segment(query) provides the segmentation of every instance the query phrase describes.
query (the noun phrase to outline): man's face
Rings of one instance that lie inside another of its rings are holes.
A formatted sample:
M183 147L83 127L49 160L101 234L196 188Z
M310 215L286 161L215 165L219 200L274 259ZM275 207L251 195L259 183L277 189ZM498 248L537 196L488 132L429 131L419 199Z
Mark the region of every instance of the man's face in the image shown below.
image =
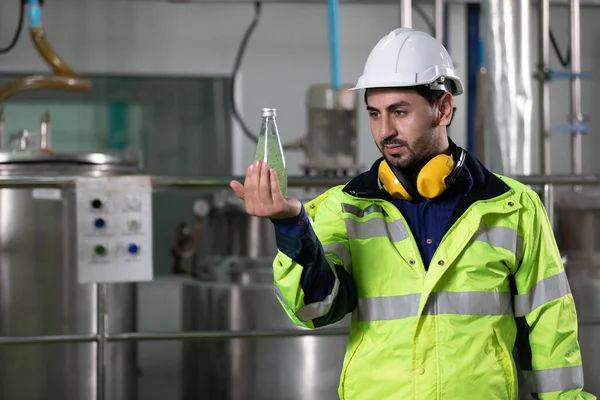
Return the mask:
M378 88L367 90L367 110L369 114L371 130L376 144L387 161L392 165L398 168L406 168L412 166L438 151L438 142L441 132L436 127L440 126L440 113L437 106L431 106L426 99L413 90L394 88ZM447 100L444 95L441 100Z

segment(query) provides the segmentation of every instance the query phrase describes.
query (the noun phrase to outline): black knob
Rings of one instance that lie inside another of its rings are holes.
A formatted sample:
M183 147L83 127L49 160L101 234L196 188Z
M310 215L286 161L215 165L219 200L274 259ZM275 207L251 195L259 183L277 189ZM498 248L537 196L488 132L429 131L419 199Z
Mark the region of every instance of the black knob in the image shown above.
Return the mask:
M92 208L97 209L101 207L102 207L102 201L98 199L95 199L91 201L91 204Z

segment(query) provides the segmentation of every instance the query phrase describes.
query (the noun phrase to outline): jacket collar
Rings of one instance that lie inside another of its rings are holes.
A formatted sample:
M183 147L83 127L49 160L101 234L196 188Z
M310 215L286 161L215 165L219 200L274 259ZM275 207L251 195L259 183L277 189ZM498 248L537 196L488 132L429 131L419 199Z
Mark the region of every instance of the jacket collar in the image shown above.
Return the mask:
M481 200L487 200L501 195L510 190L510 187L494 174L485 168L477 158L468 152L466 152L465 166L469 171L473 180L472 188L458 206L457 212L462 209L466 210L471 205L475 202ZM378 172L379 164L384 161L384 157L381 157L374 162L369 170L358 175L345 185L343 191L353 196L361 198L375 198L393 202L394 199L384 189L379 187L378 180ZM460 148L450 140L451 147L458 149Z

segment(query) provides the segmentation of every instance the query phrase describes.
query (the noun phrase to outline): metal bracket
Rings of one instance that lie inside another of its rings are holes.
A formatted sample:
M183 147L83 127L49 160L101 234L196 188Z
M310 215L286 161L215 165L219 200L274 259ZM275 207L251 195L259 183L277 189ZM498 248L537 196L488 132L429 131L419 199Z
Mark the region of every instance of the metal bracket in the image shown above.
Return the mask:
M578 123L574 124L567 124L555 125L550 128L550 133L571 133L575 132L584 133L589 133L590 129L590 125L586 123Z
M571 71L567 70L562 70L556 71L550 70L544 74L544 78L546 81L561 80L568 80L576 78L585 79L592 79L593 77L591 73L575 73Z

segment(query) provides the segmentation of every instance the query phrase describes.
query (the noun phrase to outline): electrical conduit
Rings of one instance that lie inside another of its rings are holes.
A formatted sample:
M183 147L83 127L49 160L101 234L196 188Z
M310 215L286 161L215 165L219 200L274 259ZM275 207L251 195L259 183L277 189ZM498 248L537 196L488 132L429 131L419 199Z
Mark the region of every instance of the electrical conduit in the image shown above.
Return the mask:
M19 92L28 90L41 89L66 90L83 92L90 91L92 86L90 81L83 78L78 74L67 64L66 64L52 48L46 38L44 29L42 25L41 10L39 0L28 0L28 10L31 38L37 51L48 65L52 68L54 75L34 75L28 76L15 80L9 82L0 88L0 103Z

